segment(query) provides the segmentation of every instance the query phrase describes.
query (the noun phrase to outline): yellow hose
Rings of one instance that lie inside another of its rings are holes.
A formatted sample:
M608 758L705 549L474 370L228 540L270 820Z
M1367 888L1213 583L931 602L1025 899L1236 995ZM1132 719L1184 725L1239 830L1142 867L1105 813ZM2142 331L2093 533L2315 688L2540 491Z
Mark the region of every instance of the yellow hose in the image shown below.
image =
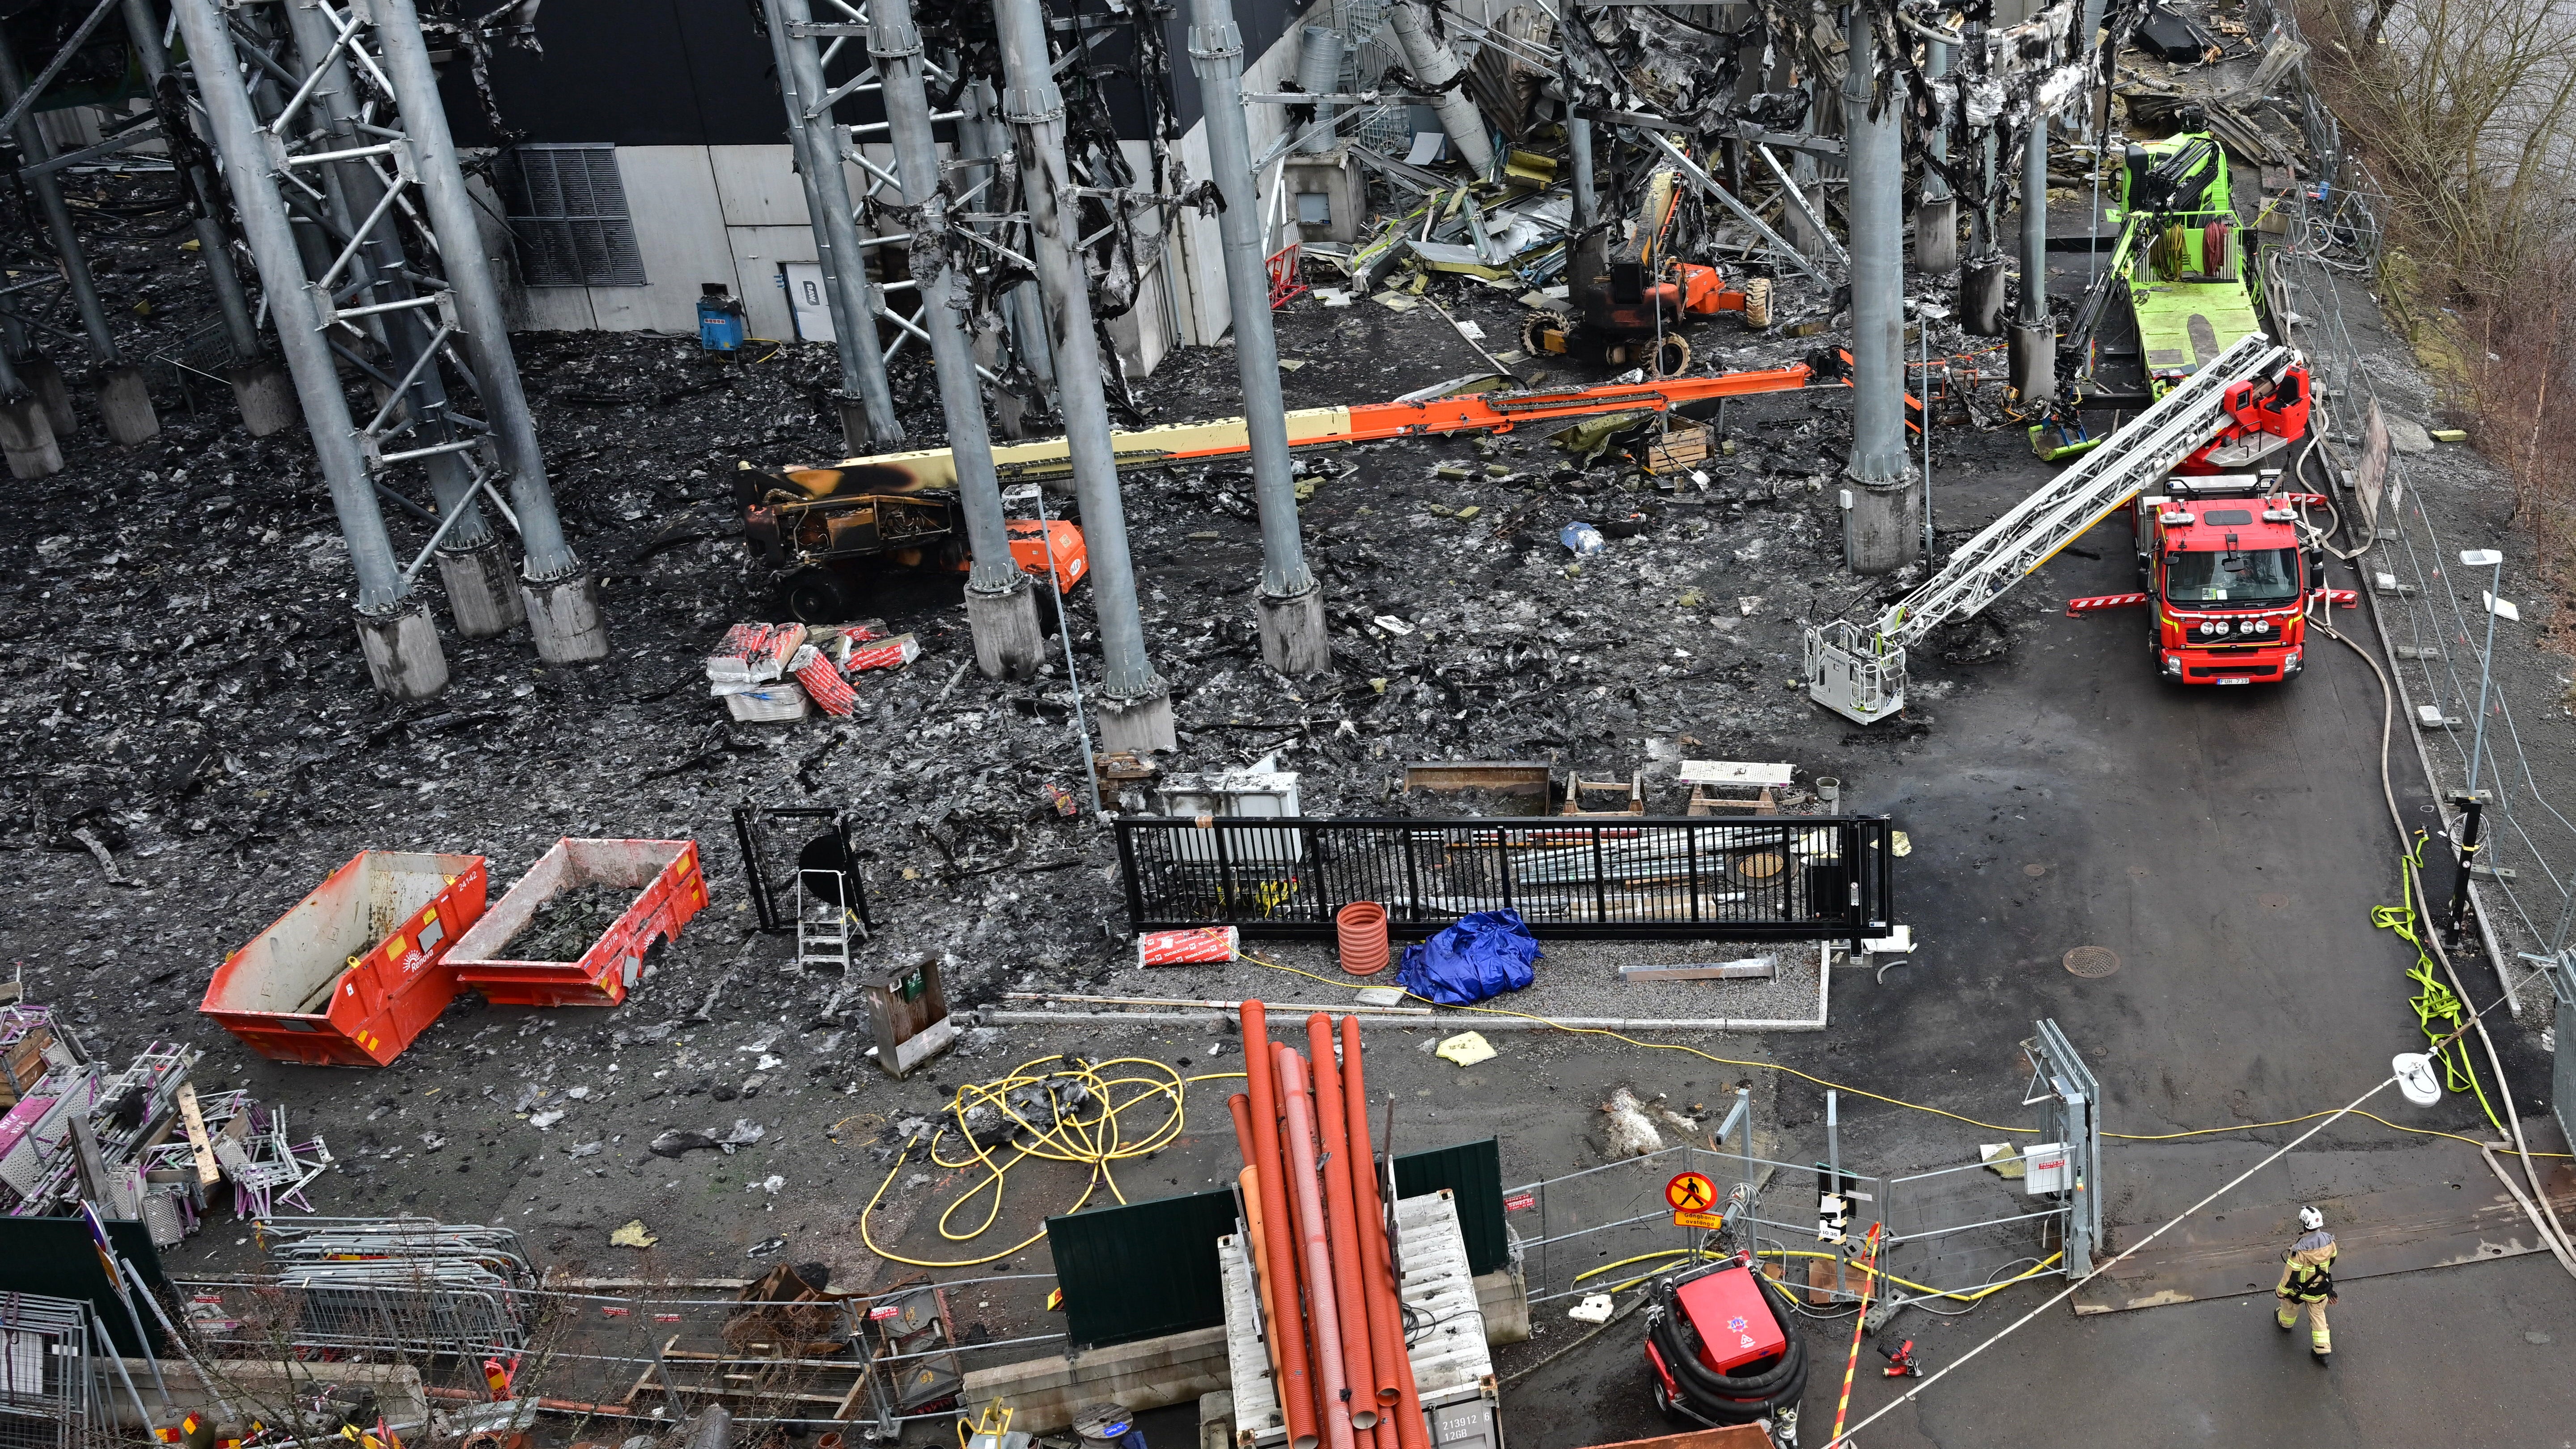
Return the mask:
M1185 1126L1184 1098L1189 1083L1243 1078L1241 1071L1184 1076L1166 1064L1136 1057L1092 1062L1059 1054L1025 1061L1000 1080L962 1085L953 1095L944 1121L925 1143L932 1164L954 1171L981 1166L985 1176L948 1204L936 1220L941 1236L952 1242L971 1242L991 1229L1001 1214L1009 1171L1031 1158L1077 1164L1090 1170L1080 1197L1062 1212L1080 1211L1103 1185L1121 1203L1127 1202L1111 1171L1112 1164L1158 1152L1178 1138ZM1044 1229L988 1256L954 1260L924 1260L892 1252L874 1241L870 1219L891 1183L907 1166L910 1148L924 1139L911 1137L861 1213L859 1227L863 1243L882 1258L911 1266L930 1268L974 1267L1001 1260L1030 1247L1045 1237ZM1059 1109L1043 1130L1010 1103L1009 1094L1030 1087L1044 1088L1050 1098L1078 1087L1089 1095L1080 1110ZM1000 1161L965 1129L966 1115L977 1106L987 1106L1016 1127L1011 1157ZM1132 1141L1125 1136L1120 1115L1157 1099L1168 1107L1161 1121ZM958 1212L989 1193L982 1218L962 1233L951 1226ZM967 1143L968 1153L953 1159L940 1154L940 1141L953 1132ZM1110 1075L1111 1068L1143 1068L1138 1074Z

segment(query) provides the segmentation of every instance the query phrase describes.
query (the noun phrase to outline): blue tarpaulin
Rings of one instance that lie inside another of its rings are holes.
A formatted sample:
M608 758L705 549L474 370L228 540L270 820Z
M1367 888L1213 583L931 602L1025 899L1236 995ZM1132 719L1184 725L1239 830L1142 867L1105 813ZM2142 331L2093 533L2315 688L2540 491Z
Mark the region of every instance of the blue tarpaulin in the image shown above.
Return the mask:
M1471 913L1427 940L1405 948L1399 973L1402 984L1412 994L1443 1005L1467 1005L1530 985L1541 949L1516 910Z

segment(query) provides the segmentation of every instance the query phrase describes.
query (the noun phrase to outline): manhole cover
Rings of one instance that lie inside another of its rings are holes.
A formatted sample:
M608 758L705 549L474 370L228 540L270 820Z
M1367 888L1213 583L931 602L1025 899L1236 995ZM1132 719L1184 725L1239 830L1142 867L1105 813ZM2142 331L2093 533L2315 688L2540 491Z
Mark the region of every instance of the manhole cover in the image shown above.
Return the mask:
M2022 869L2025 876L2036 877L2044 876L2048 868L2042 863L2028 863Z
M2119 970L2121 962L2117 954L2109 948L2095 945L2078 946L2064 954L2063 963L2067 971L2080 977L2091 978L2105 977Z

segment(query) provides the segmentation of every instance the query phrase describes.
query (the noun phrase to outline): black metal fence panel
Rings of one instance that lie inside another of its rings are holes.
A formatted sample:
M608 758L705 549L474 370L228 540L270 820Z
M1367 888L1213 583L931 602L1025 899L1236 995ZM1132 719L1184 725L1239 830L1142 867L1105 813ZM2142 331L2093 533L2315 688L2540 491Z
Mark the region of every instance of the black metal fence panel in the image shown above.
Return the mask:
M1232 1191L1213 1191L1134 1203L1046 1219L1046 1234L1064 1299L1066 1337L1078 1348L1094 1348L1220 1325L1224 1322L1223 1284L1215 1243L1237 1229L1237 1208Z
M1885 817L1781 817L1742 820L1554 817L1521 820L1117 818L1116 828L1131 928L1138 932L1229 924L1252 936L1330 937L1338 909L1357 900L1384 905L1392 935L1424 937L1469 913L1513 909L1541 936L1644 937L1859 941L1884 934L1893 918L1890 822Z
M1408 1198L1447 1189L1453 1194L1471 1272L1481 1276L1507 1264L1510 1251L1499 1165L1499 1140L1490 1138L1396 1157L1393 1164L1398 1198Z

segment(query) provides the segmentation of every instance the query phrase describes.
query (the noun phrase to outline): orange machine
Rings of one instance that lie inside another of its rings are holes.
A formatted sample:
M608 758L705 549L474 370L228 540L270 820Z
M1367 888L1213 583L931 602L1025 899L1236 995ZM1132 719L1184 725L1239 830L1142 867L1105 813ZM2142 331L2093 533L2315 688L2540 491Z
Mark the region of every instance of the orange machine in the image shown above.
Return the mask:
M1551 311L1534 312L1524 325L1523 345L1532 355L1585 353L1613 366L1643 365L1656 378L1676 377L1688 369L1693 352L1679 330L1692 321L1731 311L1742 313L1748 328L1769 326L1769 281L1757 278L1731 290L1716 267L1678 261L1669 251L1669 237L1680 198L1678 168L1664 165L1649 175L1639 213L1614 245L1592 236L1579 243L1567 276L1574 317Z

